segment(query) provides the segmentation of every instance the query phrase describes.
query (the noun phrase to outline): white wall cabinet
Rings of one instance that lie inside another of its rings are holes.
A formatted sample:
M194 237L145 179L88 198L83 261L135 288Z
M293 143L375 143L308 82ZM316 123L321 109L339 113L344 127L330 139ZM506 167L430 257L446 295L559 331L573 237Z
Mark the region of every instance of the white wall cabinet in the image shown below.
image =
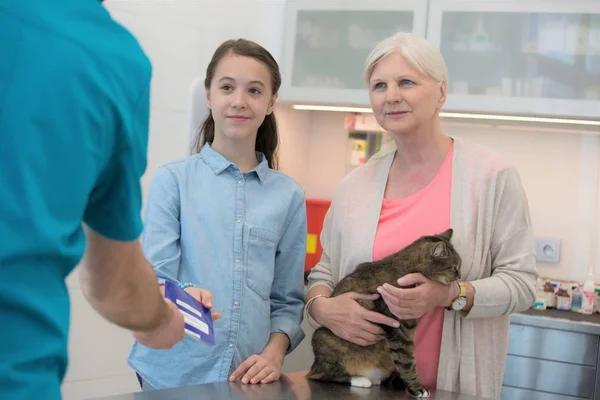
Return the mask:
M379 41L399 31L406 31L424 35L426 30L426 12L427 2L422 0L406 1L373 0L369 1L357 0L349 1L327 0L291 0L286 3L285 36L282 64L283 81L280 96L283 101L334 104L368 104L368 95L363 78L363 67L368 54Z
M283 80L281 99L293 103L307 102L314 104L368 105L368 92L362 78L362 72L367 55L378 41L400 30L425 35L440 48L449 69L449 96L445 107L446 111L558 116L592 118L600 117L600 0L532 0L526 1L506 0L355 1L351 2L331 1L291 0L286 7L285 40L282 63Z
M446 61L449 72L449 94L445 109L451 111L465 111L562 116L600 117L600 1L488 1L430 0L427 37L439 47Z

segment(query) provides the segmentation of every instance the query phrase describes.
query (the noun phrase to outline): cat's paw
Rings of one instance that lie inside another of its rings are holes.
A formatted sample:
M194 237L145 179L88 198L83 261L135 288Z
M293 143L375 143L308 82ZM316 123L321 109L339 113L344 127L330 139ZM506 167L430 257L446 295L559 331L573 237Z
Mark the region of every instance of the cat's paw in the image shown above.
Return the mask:
M415 390L410 390L409 388L409 392L412 397L419 398L428 398L430 397L430 393L428 389L426 387L422 387L422 388Z
M365 377L359 376L357 377L352 377L350 382L351 386L368 388L372 386L372 383L370 379Z

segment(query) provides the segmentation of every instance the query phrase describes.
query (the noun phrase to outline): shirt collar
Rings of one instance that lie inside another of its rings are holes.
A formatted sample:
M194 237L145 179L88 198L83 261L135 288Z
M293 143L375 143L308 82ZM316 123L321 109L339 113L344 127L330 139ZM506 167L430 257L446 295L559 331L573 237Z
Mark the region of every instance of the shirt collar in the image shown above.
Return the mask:
M230 166L234 166L237 170L237 166L212 149L210 143L206 143L202 148L199 155L214 172L216 176L225 171ZM264 154L260 152L256 152L257 159L260 164L249 172L255 172L261 182L266 178L269 169L268 162Z

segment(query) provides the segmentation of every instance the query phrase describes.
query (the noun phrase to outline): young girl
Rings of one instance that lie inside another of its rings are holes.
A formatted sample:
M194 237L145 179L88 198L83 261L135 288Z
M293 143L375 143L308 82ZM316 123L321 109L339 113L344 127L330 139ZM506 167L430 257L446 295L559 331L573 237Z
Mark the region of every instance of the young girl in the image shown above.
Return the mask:
M148 390L240 379L244 383L269 383L278 379L285 354L293 350L305 336L300 326L304 301L303 271L307 231L304 193L298 184L285 175L276 171L277 127L273 110L281 80L277 63L266 49L251 41L241 39L224 42L216 51L207 68L205 86L210 115L200 128L195 147L196 155L160 167L148 193L143 247L145 255L154 268L162 285L167 280L180 284L206 306L219 311L213 315L216 344L211 346L187 337L170 350L156 351L137 343L133 346L128 362L140 378L143 389Z

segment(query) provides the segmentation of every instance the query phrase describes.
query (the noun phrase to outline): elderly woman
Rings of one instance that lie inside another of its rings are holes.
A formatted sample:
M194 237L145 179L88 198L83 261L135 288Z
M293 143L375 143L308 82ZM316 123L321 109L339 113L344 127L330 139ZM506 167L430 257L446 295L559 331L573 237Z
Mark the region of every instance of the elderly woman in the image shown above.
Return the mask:
M500 398L508 342L509 314L525 310L533 304L537 276L528 203L517 171L498 155L478 145L446 135L441 128L439 113L446 99L447 71L439 50L424 39L407 33L400 33L381 41L367 59L365 74L375 118L382 127L393 135L395 148L381 152L344 178L327 213L321 235L323 256L309 275L306 309L310 323L329 328L335 335L364 347L382 339L383 330L378 324L395 325L396 321L361 307L356 299L374 299L381 296L397 319L420 319L414 340L417 370L423 384L445 390L493 398ZM386 284L370 295L351 293L329 298L335 285L361 262L377 260L397 251L421 236L442 232L452 226L454 232L452 242L462 258L461 281L445 285L431 281L418 273L399 278L400 289Z

